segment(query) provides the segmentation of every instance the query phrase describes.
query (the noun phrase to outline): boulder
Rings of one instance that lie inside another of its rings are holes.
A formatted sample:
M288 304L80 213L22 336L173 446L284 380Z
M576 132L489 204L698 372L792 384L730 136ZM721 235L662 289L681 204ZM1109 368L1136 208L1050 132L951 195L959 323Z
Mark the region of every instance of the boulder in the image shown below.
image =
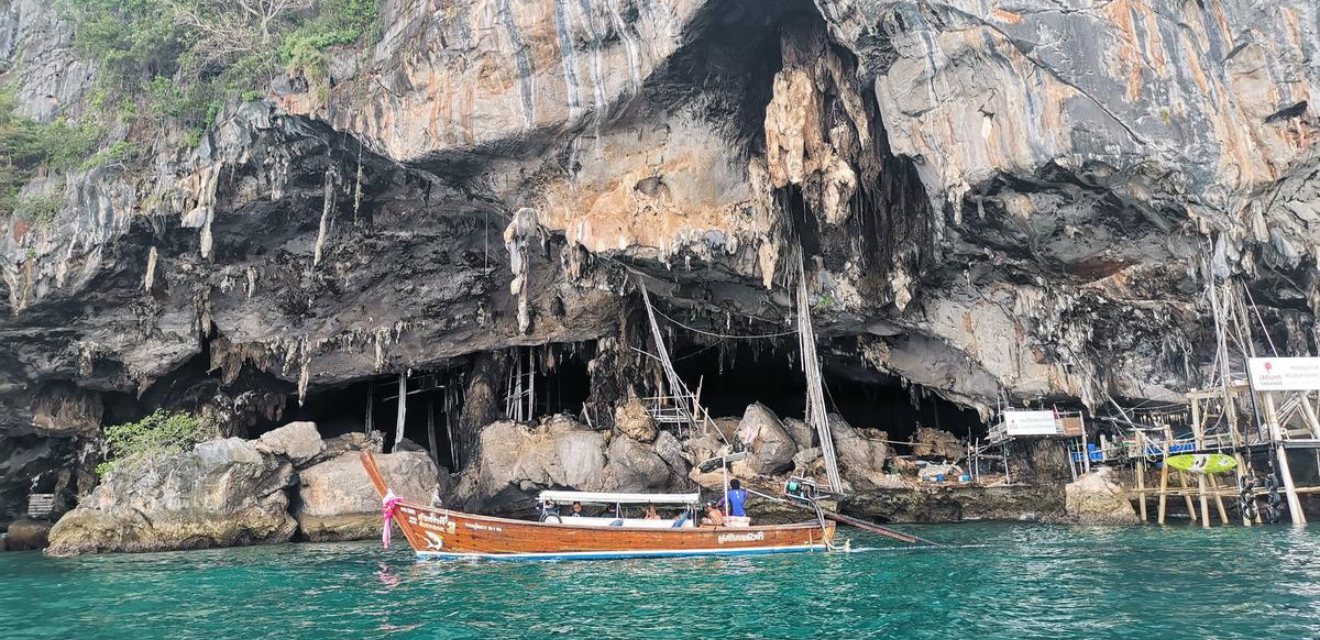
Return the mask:
M617 407L615 411L615 425L619 432L638 442L647 443L654 441L658 432L658 428L639 399L631 398L625 403Z
M774 475L791 470L797 448L791 436L775 413L760 403L754 403L747 408L740 424L738 435L751 454L746 461L748 467L754 474L765 475Z
M301 466L311 461L321 453L325 446L314 422L294 422L266 433L252 443L258 451L286 457L297 466Z
M1112 478L1110 467L1100 467L1094 471L1065 486L1065 511L1067 520L1078 524L1099 525L1133 525L1140 524L1140 520L1130 500L1123 490Z
M813 448L800 449L793 458L794 474L804 478L813 478L819 475L824 475L825 471L824 460L822 456L822 450L818 447L812 447Z
M309 461L309 465L321 463L338 457L347 452L371 451L378 454L383 451L383 432L377 431L369 436L362 432L352 432L336 437L323 440L323 449L315 458Z
M484 508L504 512L525 509L538 491L549 488L571 489L587 491L605 491L607 486L607 434L592 430L567 418L557 417L536 428L510 421L502 421L490 424L481 430L479 457L466 474L475 474L477 479L463 484L471 487L471 498Z
M289 502L287 491L294 483L294 467L287 459L258 450L252 443L236 438L201 442L191 451L149 460L127 461L115 467L80 505L60 519L51 531L48 554L62 556L99 552L133 552L235 546L290 541L297 525L288 512Z
M294 512L302 537L314 541L334 541L367 539L379 536L381 524L381 499L362 466L359 452L350 451L300 471L298 497ZM376 461L391 491L408 501L430 505L439 492L439 470L426 452L405 451L388 454L375 454Z
M956 462L966 457L966 445L950 432L931 428L920 427L916 431L914 438L915 444L912 449L913 455L920 457L926 457L943 459L952 462Z
M858 429L853 427L838 414L830 414L828 418L832 437L833 437L841 475L863 488L888 485L892 483L885 476L884 467L889 455L886 432L873 429Z
M685 443L686 457L693 466L698 465L716 456L726 445L715 435L710 434L688 439Z
M890 463L891 471L900 475L917 476L920 470L919 465L908 456L898 456L891 458Z
M690 464L684 454L683 446L672 433L662 431L658 435L652 446L657 455L670 467L672 472L679 477L685 477Z
M608 451L608 467L612 481L609 487L610 491L637 493L667 489L671 483L672 469L651 447L624 437L616 437L611 441Z
M732 442L736 439L741 423L741 418L733 417L714 418L710 422L720 434L709 434L722 442Z
M429 450L425 447L405 437L393 445L392 452L414 452L429 453Z
M39 550L48 547L48 537L53 525L49 521L37 520L25 520L16 520L9 525L7 533L0 546L0 550L19 551Z
M802 420L794 418L784 418L783 425L788 432L795 445L799 450L808 449L817 446L817 442L815 430L809 425Z

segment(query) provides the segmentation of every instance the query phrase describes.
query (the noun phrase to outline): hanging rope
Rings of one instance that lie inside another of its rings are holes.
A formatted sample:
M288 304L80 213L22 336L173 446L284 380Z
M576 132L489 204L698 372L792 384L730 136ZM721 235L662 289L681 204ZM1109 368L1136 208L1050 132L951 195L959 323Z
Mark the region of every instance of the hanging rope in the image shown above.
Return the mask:
M721 339L740 340L747 340L770 339L794 335L798 333L797 329L773 333L745 335L724 334L707 331L693 327L683 323L659 310L655 310L655 313L671 322L671 323L689 331L710 337Z

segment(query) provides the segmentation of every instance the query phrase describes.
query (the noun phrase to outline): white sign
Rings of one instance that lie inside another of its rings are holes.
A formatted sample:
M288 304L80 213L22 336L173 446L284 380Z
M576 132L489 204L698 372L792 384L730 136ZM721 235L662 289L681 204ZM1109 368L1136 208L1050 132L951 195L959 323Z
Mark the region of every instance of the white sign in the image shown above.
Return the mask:
M1007 436L1055 436L1060 434L1060 428L1053 411L1035 411L1005 410L1004 415L1005 432Z
M1320 390L1320 358L1310 357L1274 357L1272 358L1248 358L1248 368L1252 387L1259 391L1299 391Z

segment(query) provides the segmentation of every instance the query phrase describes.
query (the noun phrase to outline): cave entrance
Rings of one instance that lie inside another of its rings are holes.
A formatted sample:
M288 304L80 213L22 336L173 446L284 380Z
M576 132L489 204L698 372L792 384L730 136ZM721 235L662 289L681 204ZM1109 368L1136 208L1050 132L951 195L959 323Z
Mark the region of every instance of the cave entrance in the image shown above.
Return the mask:
M796 340L790 337L786 340L779 340L682 346L676 349L672 359L675 370L694 393L700 386L702 407L715 417L741 417L749 405L760 402L780 416L802 418L805 412L806 381L799 365Z
M674 367L692 390L701 387L701 404L714 416L725 417L741 416L748 405L759 401L781 417L804 418L806 402L806 384L795 338L789 337L781 340L680 346L674 354ZM918 385L904 386L900 378L877 372L860 364L835 357L827 360L822 370L826 404L829 410L841 414L853 427L882 429L895 441L910 441L919 427L939 428L961 438L984 438L988 432L977 412L948 401Z
M380 376L310 394L301 407L294 406L286 413L284 422L303 420L316 422L322 437L330 438L354 432L381 432L385 452L394 452L404 438L428 452L438 465L452 471L457 471L451 436L460 412L464 377L460 370L440 370L411 371L407 375ZM401 389L404 404L401 434L399 401Z
M912 442L918 428L925 427L946 431L963 440L987 437L989 431L976 411L946 400L920 385L904 385L900 378L855 365L829 363L823 370L827 404L845 418L851 426L862 428L876 428L886 432L890 440L898 442Z
M562 413L577 416L582 415L591 391L591 376L587 366L595 351L595 342L583 343L558 343L536 346L515 348L510 350L502 407L505 418L519 421L534 421L539 417Z

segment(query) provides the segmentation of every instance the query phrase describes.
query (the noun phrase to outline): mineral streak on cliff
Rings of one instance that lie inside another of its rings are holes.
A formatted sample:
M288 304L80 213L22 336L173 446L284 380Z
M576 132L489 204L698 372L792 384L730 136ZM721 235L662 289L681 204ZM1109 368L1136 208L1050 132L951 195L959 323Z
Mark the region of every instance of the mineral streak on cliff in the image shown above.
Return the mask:
M98 426L160 406L209 412L231 433L262 430L361 381L410 370L461 371L467 401L455 440L471 443L496 416L506 363L499 352L516 346L590 344L588 415L608 426L616 403L657 385L631 290L643 278L669 314L711 334L770 333L787 329L796 251L804 251L825 366L836 381L909 385L987 415L1000 398L1100 405L1107 397L1174 402L1213 365L1206 278L1235 278L1246 285L1279 352L1314 353L1320 180L1315 92L1320 89L1320 9L1311 1L878 0L457 0L441 3L393 0L382 4L383 35L370 51L336 50L324 88L302 77L281 78L262 102L231 103L195 149L169 129L147 144L153 159L137 171L111 166L36 179L26 190L61 197L64 204L44 228L9 219L0 238L0 513L15 512L32 476L94 461ZM0 63L26 114L45 120L82 111L96 68L70 48L70 29L47 2L12 0L0 7ZM540 227L505 234L519 210ZM696 349L709 341L684 330L673 337Z

